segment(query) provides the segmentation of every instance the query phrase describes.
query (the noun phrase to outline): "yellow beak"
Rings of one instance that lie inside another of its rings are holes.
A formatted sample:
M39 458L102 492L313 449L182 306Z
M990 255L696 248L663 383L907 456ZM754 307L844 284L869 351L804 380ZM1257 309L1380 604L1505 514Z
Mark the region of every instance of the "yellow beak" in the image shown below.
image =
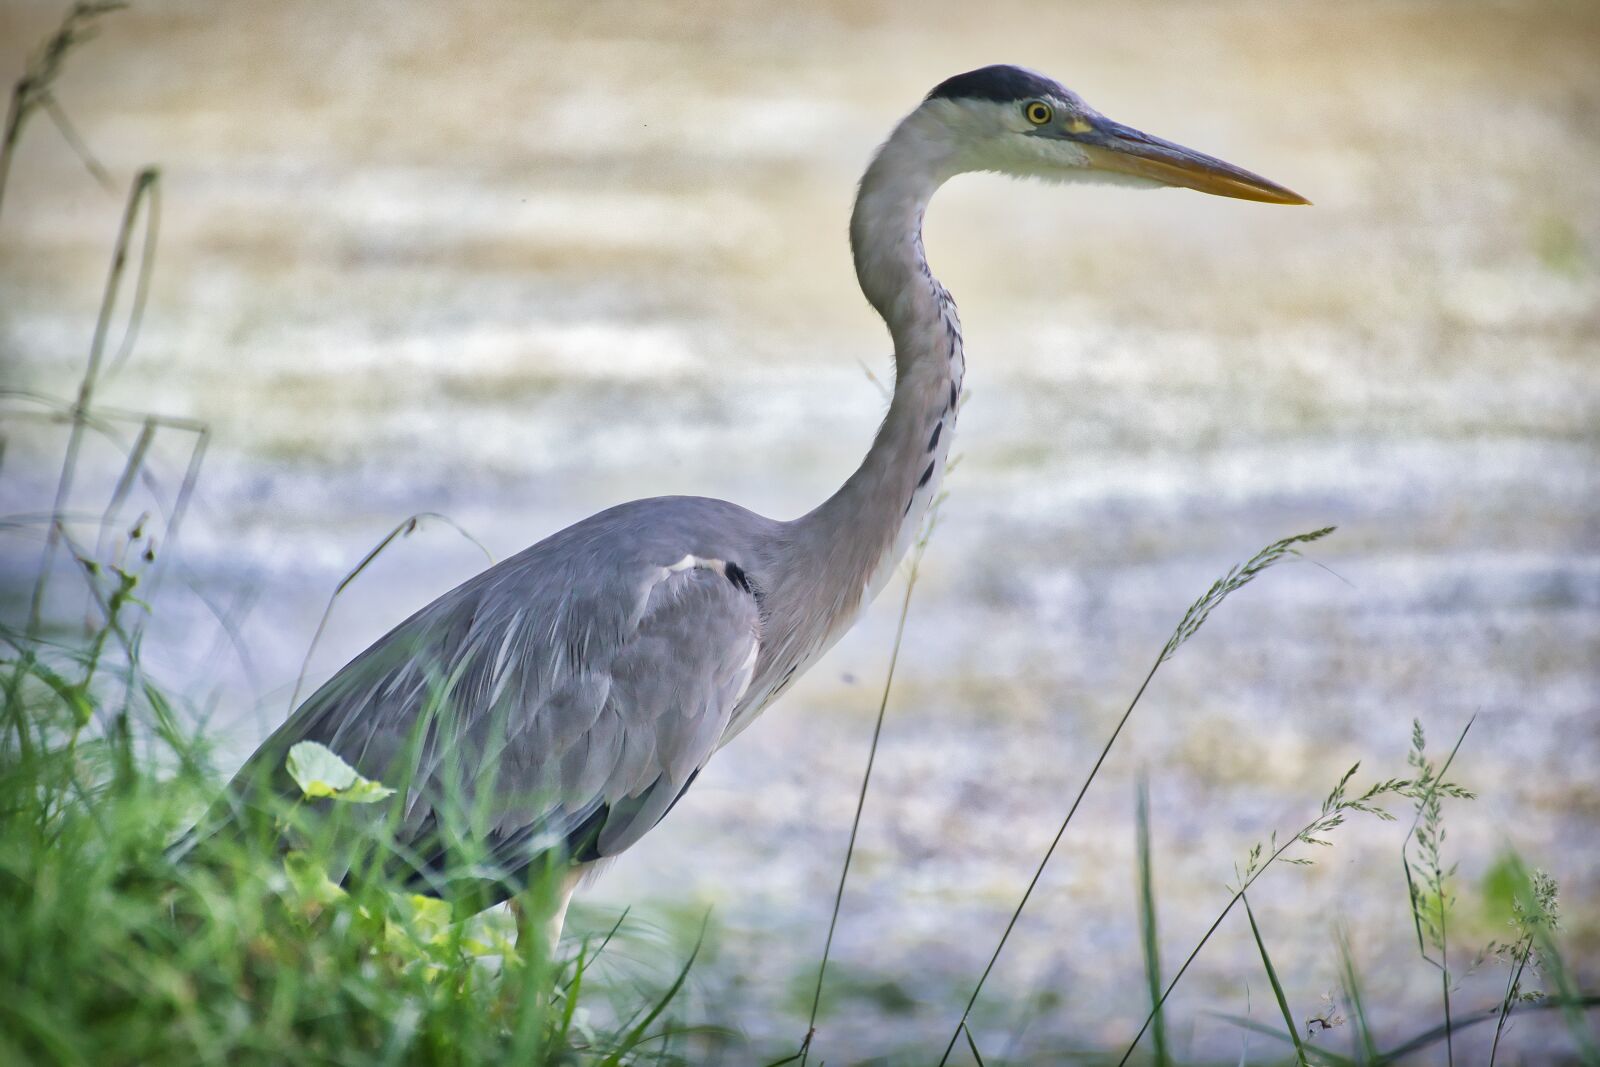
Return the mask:
M1274 204L1305 205L1311 202L1283 186L1226 162L1105 119L1097 119L1089 131L1074 138L1084 150L1095 168L1149 179L1167 185L1187 188L1211 194Z

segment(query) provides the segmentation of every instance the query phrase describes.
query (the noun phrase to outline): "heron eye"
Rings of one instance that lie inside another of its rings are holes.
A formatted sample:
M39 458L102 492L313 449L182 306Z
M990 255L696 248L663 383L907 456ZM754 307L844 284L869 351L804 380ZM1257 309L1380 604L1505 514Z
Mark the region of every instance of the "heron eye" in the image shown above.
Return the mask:
M1031 101L1024 106L1024 113L1029 122L1037 126L1042 126L1047 124L1051 121L1053 114L1052 108L1047 104L1041 101Z

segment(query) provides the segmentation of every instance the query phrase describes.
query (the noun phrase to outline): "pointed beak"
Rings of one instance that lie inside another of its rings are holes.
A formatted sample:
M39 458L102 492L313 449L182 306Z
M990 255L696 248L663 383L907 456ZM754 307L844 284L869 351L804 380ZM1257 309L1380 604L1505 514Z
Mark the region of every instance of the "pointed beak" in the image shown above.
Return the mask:
M1284 187L1239 167L1098 116L1082 133L1074 133L1071 138L1079 143L1095 168L1141 177L1167 185L1187 188L1211 194L1274 204L1305 205L1311 201Z

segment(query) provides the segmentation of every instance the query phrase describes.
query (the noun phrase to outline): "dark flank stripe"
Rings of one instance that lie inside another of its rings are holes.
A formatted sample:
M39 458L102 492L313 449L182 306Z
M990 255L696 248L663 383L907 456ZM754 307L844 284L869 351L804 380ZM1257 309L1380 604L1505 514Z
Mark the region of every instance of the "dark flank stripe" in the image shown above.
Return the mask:
M796 663L788 668L782 678L773 689L774 696L785 689L793 679L799 665L800 664Z
M729 581L737 588L744 592L754 594L754 590L747 574L737 563L728 560L724 565L724 572Z
M940 438L943 424L942 421L935 425L931 436L927 446L927 451L932 451L937 445Z
M599 837L610 814L610 806L601 803L595 810L567 835L566 842L567 853L572 861L579 863L592 862L602 857L599 848Z
M687 792L694 782L700 772L700 768L696 768L686 779L683 787L669 804L666 810L663 814L662 818L671 811Z
M929 482L934 471L935 465L935 461L930 461L928 465L922 474L917 484L918 489L922 488Z

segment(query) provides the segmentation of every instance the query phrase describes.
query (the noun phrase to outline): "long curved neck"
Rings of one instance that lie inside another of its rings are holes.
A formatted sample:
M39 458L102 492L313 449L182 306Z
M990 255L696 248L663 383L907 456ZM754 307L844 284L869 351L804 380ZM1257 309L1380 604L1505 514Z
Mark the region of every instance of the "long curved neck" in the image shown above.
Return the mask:
M917 534L936 495L950 447L965 364L959 322L953 300L929 270L923 251L922 222L927 203L947 175L947 154L914 114L895 131L864 174L851 221L851 242L858 279L866 298L885 320L894 342L896 380L889 410L862 464L830 499L791 525L796 546L809 560L818 610L828 615L827 628L853 621L856 611L882 587Z

